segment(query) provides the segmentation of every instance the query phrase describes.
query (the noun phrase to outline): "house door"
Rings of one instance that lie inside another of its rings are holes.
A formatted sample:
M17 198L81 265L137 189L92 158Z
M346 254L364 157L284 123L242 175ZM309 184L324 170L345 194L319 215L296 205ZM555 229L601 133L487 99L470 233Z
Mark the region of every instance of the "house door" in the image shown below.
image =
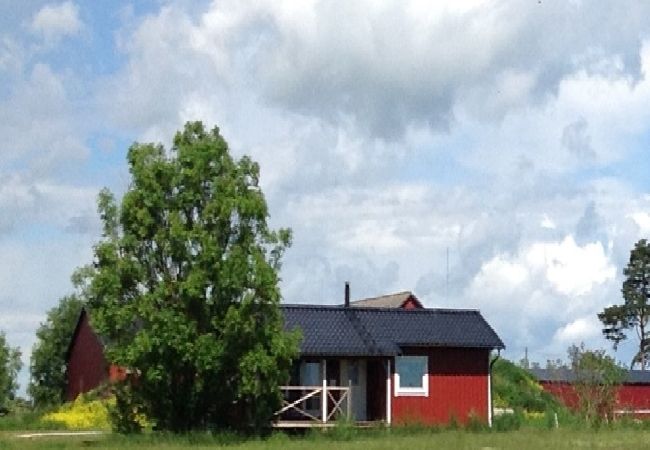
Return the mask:
M300 385L302 386L317 387L322 386L322 370L320 362L315 362L303 361L300 366ZM321 413L321 402L320 395L316 395L311 397L305 401L302 408L310 414L316 417L320 417ZM303 395L309 392L309 388L302 393Z
M385 361L374 359L367 362L367 391L371 393L367 399L367 420L373 421L386 420L386 392L387 388L386 384L386 366Z
M341 379L343 383L347 382L351 389L350 394L352 398L351 409L352 418L357 421L363 421L367 420L367 410L366 406L367 400L367 365L365 360L343 360L341 366Z

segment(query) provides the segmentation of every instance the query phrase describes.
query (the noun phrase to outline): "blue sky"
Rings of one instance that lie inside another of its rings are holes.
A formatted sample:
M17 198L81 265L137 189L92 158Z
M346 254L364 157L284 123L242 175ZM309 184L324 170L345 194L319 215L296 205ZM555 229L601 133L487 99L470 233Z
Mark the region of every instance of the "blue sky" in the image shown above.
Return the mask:
M100 231L94 200L104 185L121 194L129 184L125 155L132 141L167 143L187 119L219 126L236 155L249 154L262 165L262 185L270 205L272 225L293 227L296 237L283 266L282 292L287 302L340 303L344 281L350 280L355 298L412 289L427 306L479 308L507 343L506 357L519 360L527 346L532 360L564 358L568 345L583 341L590 347L610 347L601 337L596 313L620 298L622 271L634 242L650 234L650 108L650 38L649 7L639 2L529 1L300 1L241 1L60 2L36 1L0 2L0 174L0 324L12 344L20 346L27 366L35 330L47 310L72 289L69 278L74 268L89 262ZM633 342L615 353L627 362Z

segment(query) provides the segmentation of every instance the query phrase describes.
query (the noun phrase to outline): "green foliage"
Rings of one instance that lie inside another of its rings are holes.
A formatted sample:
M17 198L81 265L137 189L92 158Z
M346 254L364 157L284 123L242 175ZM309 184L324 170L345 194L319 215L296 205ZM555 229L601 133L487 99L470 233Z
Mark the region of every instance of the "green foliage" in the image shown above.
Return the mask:
M3 332L0 332L0 412L8 412L11 408L18 386L17 381L17 375L22 365L20 358L21 354L18 348L14 348L10 347Z
M115 396L115 400L114 404L109 405L109 415L115 431L122 434L132 434L141 432L143 428L144 409L142 404L132 395L132 390L130 384L119 384L114 386Z
M168 152L158 144L134 144L127 153L132 183L119 204L108 190L101 191L98 203L103 226L103 239L95 248L95 263L88 292L93 326L108 340L107 355L111 362L130 369L133 374L117 392L117 404L121 419L128 421L134 410L144 412L159 429L180 432L198 428L260 429L268 426L281 401L279 386L288 379L290 365L297 352L299 335L285 333L279 308L280 297L278 272L282 256L291 241L290 229L271 231L267 225L268 211L266 201L259 187L259 166L246 156L235 162L217 128L207 132L200 122L189 123L175 136L173 148Z
M484 419L478 415L475 411L471 411L468 417L468 420L465 426L465 429L472 432L478 432L485 431L489 429L488 425Z
M507 359L500 358L493 364L492 375L492 381L494 400L494 405L498 407L507 408L516 408L528 411L544 412L548 409L556 409L560 407L556 399L551 395L544 391L532 374L526 370L516 365Z
M48 311L46 321L42 323L36 332L36 341L32 349L30 364L30 371L31 375L28 392L33 399L35 407L40 408L59 404L65 401L66 377L66 365L65 356L77 321L84 303L76 294L60 298L58 305Z
M508 413L499 415L494 417L492 423L492 429L498 432L503 432L512 431L520 429L524 420L522 414L518 411L516 409L514 413Z
M101 399L85 395L79 395L73 402L65 403L57 409L44 414L41 419L42 423L51 422L64 429L75 430L91 429L94 430L110 430L109 411L110 406L115 402L114 398Z
M650 244L647 240L643 239L636 243L631 252L628 264L624 271L625 279L622 287L623 303L606 307L598 316L604 326L603 331L605 338L612 341L615 350L622 341L626 339L630 330L634 330L639 338L639 345L638 350L631 362L632 367L636 364L640 365L641 369L645 369L647 364L650 360L650 330L647 325L650 318Z
M599 425L601 421L612 421L616 399L616 393L625 376L625 369L619 366L614 359L606 354L605 350L588 350L582 343L579 347L574 345L568 348L568 352L572 372L574 376L573 386L578 397L580 413L588 424Z

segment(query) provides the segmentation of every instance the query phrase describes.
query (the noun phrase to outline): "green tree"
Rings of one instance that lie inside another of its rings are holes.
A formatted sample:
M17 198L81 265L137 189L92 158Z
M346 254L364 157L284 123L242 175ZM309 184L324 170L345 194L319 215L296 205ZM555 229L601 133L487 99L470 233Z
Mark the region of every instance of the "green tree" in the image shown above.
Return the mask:
M585 348L584 343L579 346L573 345L567 349L572 373L574 377L573 386L577 395L579 412L588 423L597 425L603 420L608 421L612 420L617 398L617 391L625 376L625 369L618 365L614 359L606 354L605 350L590 350Z
M21 354L18 348L14 348L10 347L3 332L0 332L0 411L5 412L9 410L12 402L14 400L16 391L18 388L17 377L18 373L22 366L20 358Z
M59 404L65 400L66 378L66 365L65 356L76 324L84 302L78 295L69 295L60 299L58 305L48 311L46 321L42 323L36 332L36 341L32 349L30 364L30 381L27 392L32 396L35 407L42 407Z
M598 316L604 326L603 333L607 339L613 341L614 349L618 347L619 343L627 338L629 332L634 329L639 342L639 347L631 362L631 368L637 363L644 371L649 360L650 348L650 329L647 324L650 317L650 243L643 239L636 243L631 252L628 264L624 271L625 279L622 287L623 303L606 307Z
M259 186L259 165L246 156L234 161L217 127L208 132L200 122L193 122L176 135L170 152L155 144L133 144L127 154L132 181L119 204L108 190L101 191L98 203L103 226L103 239L95 248L95 260L89 300L92 324L107 341L107 355L110 361L128 369L133 375L117 388L118 430L129 431L134 429L133 414L139 411L144 413L161 429L179 432L197 428L218 427L255 430L268 426L281 402L280 385L286 382L291 362L297 353L298 336L284 332L279 305L281 298L278 286L281 258L291 239L290 229L271 231L267 225L268 208Z

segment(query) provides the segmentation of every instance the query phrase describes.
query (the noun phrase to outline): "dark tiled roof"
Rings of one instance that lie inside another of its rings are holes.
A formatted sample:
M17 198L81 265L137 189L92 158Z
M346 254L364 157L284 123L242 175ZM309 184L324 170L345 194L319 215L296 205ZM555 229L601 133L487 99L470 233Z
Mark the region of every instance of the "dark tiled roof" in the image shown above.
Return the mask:
M559 369L530 369L530 371L539 381L552 382L563 382L570 383L575 381L575 375L572 370L564 368ZM650 371L632 370L628 370L624 383L629 384L650 384Z
M635 384L650 384L650 371L646 370L645 371L639 370L629 370L626 379L626 383Z
M528 370L540 381L551 382L573 382L575 379L574 373L570 370L565 368L553 369L542 369L532 368Z
M479 313L474 310L420 309L407 310L391 308L361 307L347 308L339 306L283 305L282 309L287 330L298 328L302 329L301 355L316 356L387 356L399 354L402 347L427 346L496 348L504 348L503 342Z
M418 304L420 304L416 297L409 291L400 292L392 294L384 295L377 297L367 298L350 302L350 306L357 307L377 307L400 308L409 298L413 297Z

